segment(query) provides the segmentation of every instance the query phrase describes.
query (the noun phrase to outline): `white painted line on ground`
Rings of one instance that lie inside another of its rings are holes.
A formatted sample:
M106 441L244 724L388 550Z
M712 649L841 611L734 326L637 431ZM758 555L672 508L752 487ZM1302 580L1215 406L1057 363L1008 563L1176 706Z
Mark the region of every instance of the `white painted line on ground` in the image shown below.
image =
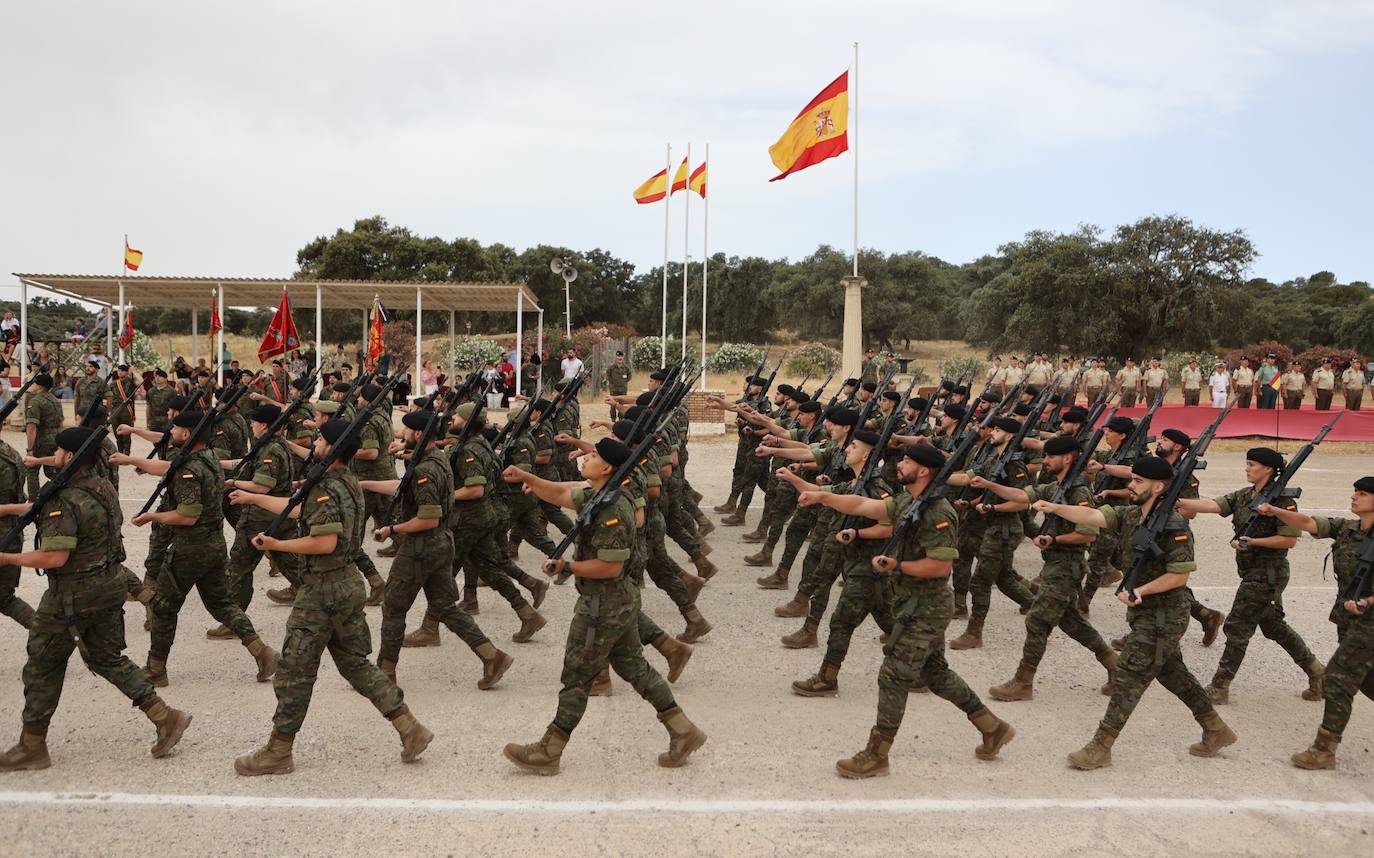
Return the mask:
M1336 816L1374 815L1374 801L1311 801L1291 799L1127 798L1064 799L1054 798L888 799L861 800L725 799L655 799L583 801L454 799L414 799L396 798L200 795L82 792L0 792L0 806L170 806L211 810L407 811L440 814L466 814L579 815L672 812L703 814L813 814L818 812L867 814L958 813L989 811L1023 812L1044 810L1203 813L1234 812L1331 815Z

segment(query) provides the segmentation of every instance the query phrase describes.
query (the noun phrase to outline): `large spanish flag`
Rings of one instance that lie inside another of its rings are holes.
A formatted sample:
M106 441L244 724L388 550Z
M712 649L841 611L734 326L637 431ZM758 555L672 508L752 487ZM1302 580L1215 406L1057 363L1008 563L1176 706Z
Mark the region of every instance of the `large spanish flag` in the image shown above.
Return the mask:
M676 170L671 187L670 193L674 193L687 188L689 163L687 158L684 158L678 169Z
M704 200L707 192L707 167L706 163L702 163L692 173L688 181L687 186L691 191L696 191Z
M633 195L637 203L646 204L663 200L667 195L667 169L658 172L634 191Z
M848 72L846 71L822 91L801 111L774 145L769 148L770 157L781 173L769 181L776 181L793 173L847 151L848 89Z

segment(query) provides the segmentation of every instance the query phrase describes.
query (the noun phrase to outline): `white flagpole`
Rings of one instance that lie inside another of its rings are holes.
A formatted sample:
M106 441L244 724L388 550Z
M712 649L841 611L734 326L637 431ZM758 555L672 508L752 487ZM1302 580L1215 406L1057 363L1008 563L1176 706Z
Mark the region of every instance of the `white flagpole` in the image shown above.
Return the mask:
M703 277L701 297L702 302L701 313L701 361L700 380L703 390L706 384L707 338L707 298L709 255L709 186L703 198ZM709 164L709 143L706 143L702 165L703 175L708 186L710 181Z
M852 273L854 277L858 278L858 253L859 171L857 137L858 91L858 44L856 41L853 45L853 62L849 86L849 111L847 135L848 144L852 155L854 176L853 199L853 252Z
M690 188L684 188L684 229L683 286L681 340L681 358L685 359L687 344L688 275L689 269L689 234ZM684 171L687 175L686 180L690 183L690 157L691 145L689 141L684 162Z
M664 200L665 212L663 266L661 338L661 353L660 366L666 366L666 325L668 294L668 271L667 267L669 246L669 221L670 195L672 176L672 167L671 144L667 144L665 175L665 195Z

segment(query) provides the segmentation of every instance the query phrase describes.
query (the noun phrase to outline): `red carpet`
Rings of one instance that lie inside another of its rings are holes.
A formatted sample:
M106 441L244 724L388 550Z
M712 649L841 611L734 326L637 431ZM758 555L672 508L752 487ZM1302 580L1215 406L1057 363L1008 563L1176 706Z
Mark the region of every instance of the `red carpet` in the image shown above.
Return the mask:
M1262 410L1254 408L1233 410L1219 428L1217 437L1226 438L1254 436L1289 439L1310 440L1340 409L1318 412L1309 403L1300 410ZM1165 428L1176 428L1196 438L1216 417L1217 410L1209 406L1166 405L1158 409L1152 421L1150 434L1156 435ZM1326 438L1330 441L1374 441L1374 410L1366 409L1345 414ZM1147 409L1142 406L1118 410L1118 414L1136 418L1143 416Z

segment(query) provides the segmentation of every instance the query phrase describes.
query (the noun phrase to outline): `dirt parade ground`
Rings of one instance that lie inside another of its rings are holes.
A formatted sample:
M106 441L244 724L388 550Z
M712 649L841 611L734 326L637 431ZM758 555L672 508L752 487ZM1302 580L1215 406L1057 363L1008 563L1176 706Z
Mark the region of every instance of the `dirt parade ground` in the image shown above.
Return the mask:
M714 629L700 644L673 693L710 739L685 767L668 771L654 764L668 737L651 709L617 677L613 696L594 699L562 758L562 775L546 779L517 771L500 754L504 743L536 741L553 715L574 589L554 588L542 609L550 623L528 644L510 642L520 622L492 590L481 590L479 625L516 662L495 691L477 691L481 662L446 630L439 648L405 649L398 669L407 704L437 736L420 763L403 765L393 729L325 663L294 752L296 772L284 777L239 778L231 761L266 741L275 702L271 683L254 683L254 662L239 644L205 639L213 623L195 597L185 603L163 697L195 718L174 756L150 759L153 732L141 714L73 657L48 740L53 766L0 778L0 853L12 855L194 855L873 854L1044 855L1086 854L1370 854L1374 840L1374 701L1359 697L1333 772L1294 769L1288 757L1311 743L1323 706L1298 697L1307 680L1280 648L1257 633L1222 714L1241 739L1214 759L1194 758L1186 749L1201 733L1184 706L1157 685L1151 687L1116 744L1111 768L1083 773L1066 767L1065 756L1089 740L1107 705L1093 655L1056 632L1028 702L996 703L984 693L1013 675L1024 636L1023 617L995 591L983 649L948 653L950 663L1018 733L995 762L976 761L977 733L958 710L932 695L913 695L891 755L892 776L856 782L836 777L834 762L863 748L875 715L880 647L872 622L856 634L834 699L799 698L789 684L817 671L822 649L784 650L778 639L802 623L772 615L788 593L758 589L754 579L772 570L744 566L743 528L719 527L709 538L720 570L698 602ZM1293 553L1286 614L1324 663L1335 648L1332 577L1322 571L1327 546L1304 535ZM1312 457L1295 482L1304 488L1299 508L1318 515L1347 513L1351 481L1374 470L1374 459L1327 447ZM1194 523L1199 561L1192 588L1211 607L1228 609L1236 580L1228 520L1203 515ZM25 634L6 619L0 625L0 733L7 745L19 734ZM709 507L725 499L734 452L733 438L694 442L688 476ZM263 597L281 579L269 579L261 563L249 615L266 641L279 647L288 611ZM1201 476L1204 497L1243 485L1243 453L1217 451ZM1183 643L1184 661L1205 684L1217 664L1223 641L1204 649L1195 623ZM1125 632L1125 609L1104 590L1095 601L1091 621L1112 638ZM128 655L142 665L149 645L139 604L126 608ZM121 491L126 520L136 512L156 481L125 470ZM650 584L644 609L673 633L684 624L669 599ZM127 565L142 573L147 533L126 525ZM1038 552L1023 542L1016 567L1029 577L1039 572ZM26 569L19 593L36 605L45 581ZM537 555L526 545L518 563L536 571ZM375 643L382 609L367 609ZM423 612L423 597L410 613L412 629ZM756 496L748 523L755 524L763 502Z

